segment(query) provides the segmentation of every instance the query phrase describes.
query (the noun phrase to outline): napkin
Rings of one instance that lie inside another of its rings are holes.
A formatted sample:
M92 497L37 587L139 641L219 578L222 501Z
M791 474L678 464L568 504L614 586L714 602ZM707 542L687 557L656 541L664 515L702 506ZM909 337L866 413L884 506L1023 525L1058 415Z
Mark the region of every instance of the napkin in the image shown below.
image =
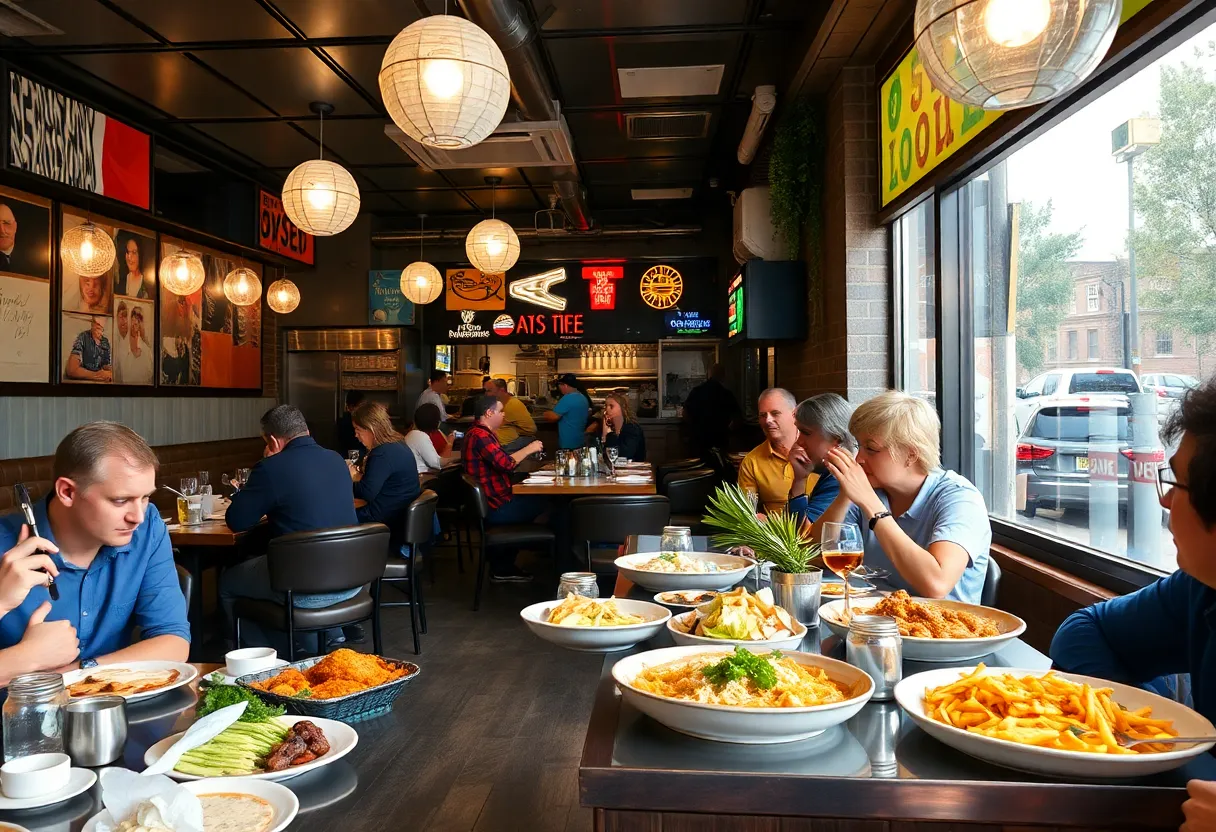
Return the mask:
M164 775L148 777L126 769L114 767L103 770L100 776L103 803L110 817L100 818L95 825L95 832L112 832L123 821L131 819L148 828L172 830L176 832L203 832L203 811L199 798Z
M171 771L184 753L200 746L213 739L237 721L248 705L247 700L220 709L198 720L185 732L181 738L166 750L163 756L144 770L143 775L159 775Z
M643 475L631 474L624 475L617 475L615 479L617 483L632 483L643 484L651 481L649 477Z

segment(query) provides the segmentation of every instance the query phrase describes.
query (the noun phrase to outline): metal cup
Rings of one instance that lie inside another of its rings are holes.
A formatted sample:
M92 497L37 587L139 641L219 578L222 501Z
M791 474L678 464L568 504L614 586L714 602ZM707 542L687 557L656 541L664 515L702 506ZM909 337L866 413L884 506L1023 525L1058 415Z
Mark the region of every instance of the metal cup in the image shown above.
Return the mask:
M110 764L121 757L128 735L128 723L125 698L118 696L98 696L70 701L65 707L65 750L75 766L92 767Z
M776 605L783 607L799 622L809 627L818 626L822 573L819 569L813 569L804 573L787 573L774 568L770 570L770 584Z

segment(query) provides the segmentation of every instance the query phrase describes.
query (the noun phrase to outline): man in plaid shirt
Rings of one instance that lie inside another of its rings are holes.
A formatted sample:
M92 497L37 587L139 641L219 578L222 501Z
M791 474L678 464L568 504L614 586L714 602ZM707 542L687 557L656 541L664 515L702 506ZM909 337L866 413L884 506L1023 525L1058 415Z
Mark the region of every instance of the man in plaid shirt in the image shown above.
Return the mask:
M512 496L510 474L524 458L543 449L541 441L534 441L509 455L495 436L504 419L503 405L495 396L481 395L476 400L476 422L465 434L462 455L463 470L480 483L490 509L486 525L524 524L534 521L547 507L545 500L537 495ZM489 551L491 582L527 582L533 577L515 565L515 552L508 549L496 548Z

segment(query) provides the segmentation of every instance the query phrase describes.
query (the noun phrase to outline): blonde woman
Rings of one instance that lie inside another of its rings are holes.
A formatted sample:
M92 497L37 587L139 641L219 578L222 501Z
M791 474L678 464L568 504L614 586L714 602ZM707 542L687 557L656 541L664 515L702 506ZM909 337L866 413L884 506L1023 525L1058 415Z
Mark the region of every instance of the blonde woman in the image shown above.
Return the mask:
M603 429L603 438L605 446L609 448L616 447L621 458L633 461L645 461L646 454L644 433L633 417L626 397L615 393L606 396L604 408Z
M411 502L419 496L421 491L416 458L402 436L393 427L387 411L379 402L363 401L351 413L355 435L361 444L368 449L361 472L349 464L355 498L365 500L366 504L355 511L360 522L378 522L387 525L390 530L390 552L402 552L405 514Z
M865 552L865 566L891 570L890 584L919 596L979 603L988 563L991 531L984 498L969 480L940 466L940 423L935 411L925 400L891 390L857 406L848 425L859 446L855 457L843 446L829 450L823 462L839 483L840 493L809 530L812 540L819 540L824 522L847 522L859 525Z

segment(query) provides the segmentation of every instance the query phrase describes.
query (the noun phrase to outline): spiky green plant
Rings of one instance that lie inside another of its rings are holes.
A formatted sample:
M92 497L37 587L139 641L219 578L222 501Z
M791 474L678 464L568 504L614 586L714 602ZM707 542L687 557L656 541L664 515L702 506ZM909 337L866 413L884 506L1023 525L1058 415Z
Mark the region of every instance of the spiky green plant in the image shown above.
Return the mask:
M723 484L710 499L707 512L703 519L703 523L724 530L712 538L714 544L722 546L745 546L751 549L758 559L771 563L774 568L789 573L804 573L812 570L809 561L818 555L819 546L803 537L800 531L801 519L783 510L769 514L764 522L758 519L749 499L736 484Z

